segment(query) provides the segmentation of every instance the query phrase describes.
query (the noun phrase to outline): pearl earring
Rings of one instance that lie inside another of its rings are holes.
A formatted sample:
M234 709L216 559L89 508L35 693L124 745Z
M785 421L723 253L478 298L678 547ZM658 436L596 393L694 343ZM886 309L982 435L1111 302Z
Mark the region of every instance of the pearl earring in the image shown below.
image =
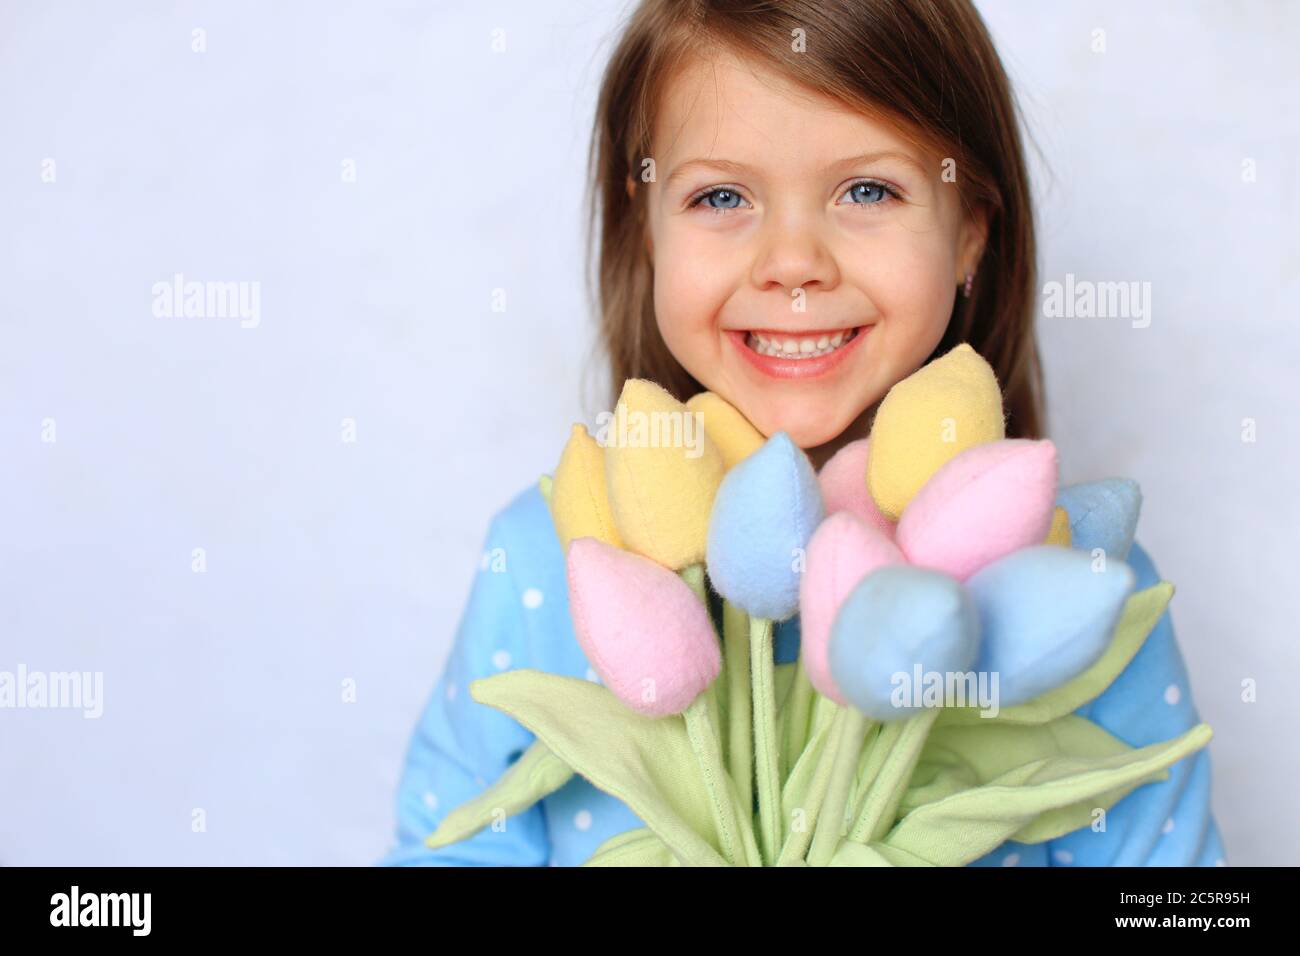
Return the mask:
M965 278L963 290L963 296L968 299L971 298L974 272L967 272Z

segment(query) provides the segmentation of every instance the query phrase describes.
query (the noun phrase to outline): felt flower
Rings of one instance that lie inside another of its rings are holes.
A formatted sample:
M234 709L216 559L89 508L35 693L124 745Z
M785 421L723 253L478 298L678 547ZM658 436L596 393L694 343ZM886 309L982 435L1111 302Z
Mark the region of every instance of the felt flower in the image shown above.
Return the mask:
M1108 556L1122 560L1126 558L1133 541L1142 498L1138 483L1128 478L1108 478L1099 480L1074 484L1061 489L1057 501L1068 512L1070 533L1074 547L1087 551L1099 548Z
M980 621L973 600L960 582L941 572L891 563L871 572L851 590L834 618L828 656L835 686L856 709L879 721L893 721L913 715L923 708L923 689L910 684L918 667L922 674L949 674L969 671L979 652Z
M1001 393L992 367L968 344L963 343L891 387L874 417L871 434L872 450L868 463L867 478L869 491L882 514L896 520L919 490L943 464L967 448L1006 437Z
M977 571L966 583L979 613L982 636L976 671L998 675L1000 707L1015 706L1061 686L1091 666L1104 653L1136 578L1129 566L1118 560L1108 560L1100 571L1087 553L1048 545L1040 545L1019 550Z
M652 718L681 713L719 676L722 657L710 617L695 593L678 575L647 558L621 550L591 537L576 538L568 548L567 565L571 611L578 642L603 683L629 707Z
M793 616L798 606L800 575L805 547L824 514L818 482L808 458L784 432L778 432L759 449L729 472L719 488L708 530L707 567L711 581L721 595L756 619L783 620Z
M617 547L623 546L615 525L605 479L605 454L583 425L575 424L562 453L551 483L549 498L550 509L562 549L566 554L571 540L581 537L593 537Z
M726 469L730 469L756 451L764 444L766 438L742 414L724 399L712 392L701 392L687 401L686 406L691 411L702 415L705 431L719 449Z
M800 651L808 678L817 691L845 706L848 702L834 683L829 660L829 649L832 625L838 610L854 587L873 571L888 564L904 564L907 560L895 543L881 531L849 511L839 511L829 516L817 529L810 540L807 551L807 566L801 582L800 599Z
M842 511L849 511L892 538L895 531L894 521L881 512L868 492L866 480L870 450L870 438L864 438L849 443L842 447L823 466L818 476L827 514Z
M940 570L963 580L983 566L1018 549L1044 542L1051 527L1057 484L1057 451L1049 440L1004 439L967 448L942 465L911 500L898 519L896 541L910 563Z
M626 547L674 571L704 560L710 511L725 470L722 456L714 442L697 425L696 416L657 384L632 378L626 382L614 414L598 433L597 441L604 437L606 480L615 528Z

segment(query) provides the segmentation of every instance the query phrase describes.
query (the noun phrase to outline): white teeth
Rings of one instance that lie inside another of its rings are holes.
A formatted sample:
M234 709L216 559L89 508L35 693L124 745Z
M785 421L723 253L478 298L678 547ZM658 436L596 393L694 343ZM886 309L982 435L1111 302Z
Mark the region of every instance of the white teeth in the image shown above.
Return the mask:
M812 358L827 354L854 339L855 329L847 332L838 332L833 335L798 339L794 338L769 339L758 333L751 333L747 336L746 344L755 351L766 356L788 359L799 359Z

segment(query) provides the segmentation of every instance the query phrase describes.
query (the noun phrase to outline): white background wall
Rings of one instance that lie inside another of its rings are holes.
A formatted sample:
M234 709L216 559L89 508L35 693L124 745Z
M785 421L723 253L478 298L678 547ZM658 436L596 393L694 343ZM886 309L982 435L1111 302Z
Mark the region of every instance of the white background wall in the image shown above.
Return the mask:
M445 656L490 516L555 461L570 422L595 413L579 378L592 340L582 289L580 200L595 90L624 2L45 4L0 4L0 530L0 669L103 671L104 717L87 721L76 711L0 710L0 864L372 863L389 845L394 791L408 736ZM1215 807L1232 863L1298 863L1297 630L1293 613L1300 338L1294 325L1300 270L1300 142L1294 52L1300 42L1300 5L1277 2L983 3L1045 160L1037 164L1044 278L1152 282L1152 325L1139 330L1122 320L1042 320L1052 425L1068 481L1119 473L1139 479L1147 498L1138 535L1177 590L1173 614L1202 716L1214 726ZM192 279L260 282L261 324L154 317L151 286L179 272ZM491 289L507 289L507 312L490 310ZM191 572L192 549L206 549L207 573ZM1245 678L1258 681L1258 702L1240 701ZM1106 30L1106 53L1089 52L1094 28ZM1256 420L1257 442L1242 443L1242 419ZM506 52L490 51L492 29L506 30ZM357 442L341 441L342 419L356 420ZM206 811L207 832L191 832L193 809ZM206 53L191 50L193 29L206 30ZM341 702L343 681L355 680L357 703ZM56 182L41 182L43 160L55 160ZM1256 182L1241 181L1244 158L1255 160Z

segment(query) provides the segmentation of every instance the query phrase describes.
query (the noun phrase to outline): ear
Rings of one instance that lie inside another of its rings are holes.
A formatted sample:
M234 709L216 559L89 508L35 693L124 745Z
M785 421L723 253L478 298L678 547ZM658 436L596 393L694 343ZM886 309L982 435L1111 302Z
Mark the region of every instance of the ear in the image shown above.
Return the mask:
M980 205L963 217L963 221L959 231L956 262L957 266L956 284L960 285L964 283L966 274L976 272L978 267L987 241L989 221L987 207Z

